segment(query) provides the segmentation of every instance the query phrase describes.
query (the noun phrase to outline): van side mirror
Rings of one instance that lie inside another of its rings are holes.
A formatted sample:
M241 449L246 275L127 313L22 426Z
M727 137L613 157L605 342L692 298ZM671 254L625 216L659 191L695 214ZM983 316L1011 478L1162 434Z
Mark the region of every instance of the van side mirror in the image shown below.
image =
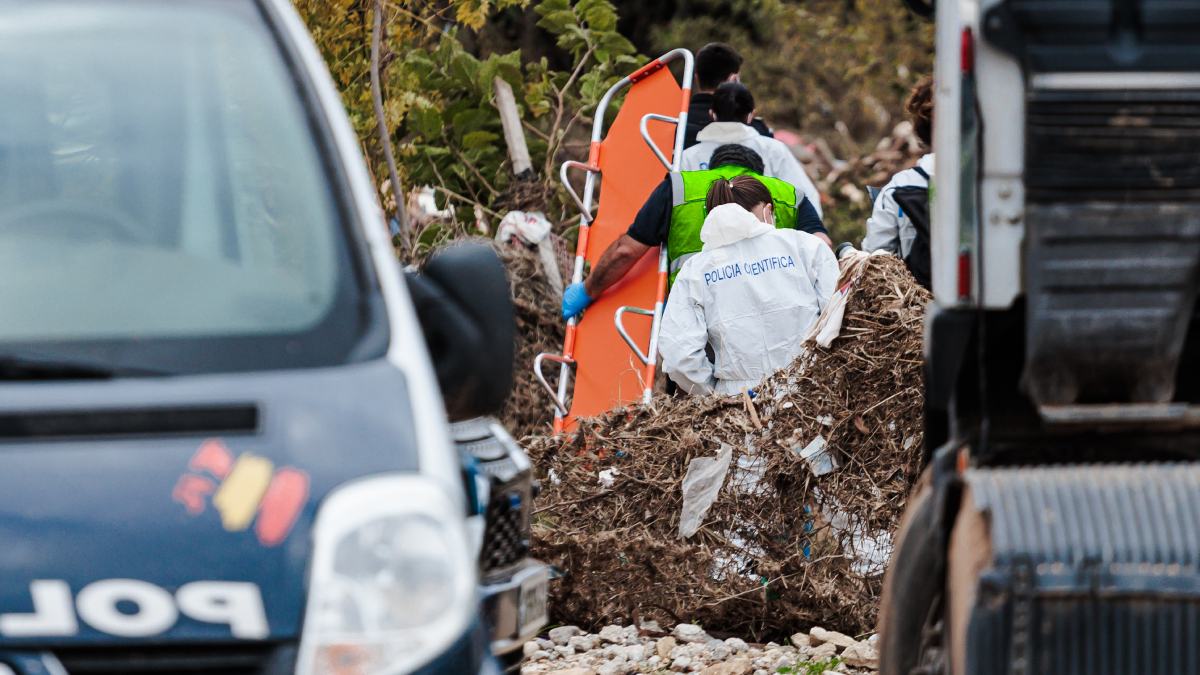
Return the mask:
M493 250L484 244L459 244L437 253L428 261L420 274L406 274L406 278L443 396L447 414L454 421L497 413L512 389L515 324L509 285L503 265Z

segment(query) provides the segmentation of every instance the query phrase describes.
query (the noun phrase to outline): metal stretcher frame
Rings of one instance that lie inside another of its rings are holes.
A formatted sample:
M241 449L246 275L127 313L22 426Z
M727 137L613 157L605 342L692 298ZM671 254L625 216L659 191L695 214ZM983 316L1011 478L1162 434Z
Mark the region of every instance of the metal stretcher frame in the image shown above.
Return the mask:
M680 111L677 118L653 113L642 116L639 127L642 137L655 155L668 171L679 171L684 142L693 69L693 57L690 51L680 48L664 54L612 86L600 101L594 118L588 162L566 161L560 167L560 179L582 213L572 283L582 282L584 264L588 251L590 229L594 219L590 206L601 171L599 161L605 115L614 96L625 88L635 85L663 68L674 59L683 58L684 64L682 93ZM643 385L642 400L648 403L651 397L657 368L659 333L667 287L668 271L668 251L664 244L659 251L656 295L653 309L623 306L616 310L614 320L617 331L643 365L642 381ZM573 317L568 321L562 354L541 353L535 358L533 366L536 378L550 394L555 406L554 432L558 433L564 430L569 412L565 404L575 353L578 317ZM653 317L647 351L643 352L626 330L621 318L627 312ZM651 137L647 125L650 120L676 124L671 160L667 158ZM542 363L547 360L559 362L560 370L557 392L549 385L542 371ZM568 174L572 168L587 171L582 198L571 187Z

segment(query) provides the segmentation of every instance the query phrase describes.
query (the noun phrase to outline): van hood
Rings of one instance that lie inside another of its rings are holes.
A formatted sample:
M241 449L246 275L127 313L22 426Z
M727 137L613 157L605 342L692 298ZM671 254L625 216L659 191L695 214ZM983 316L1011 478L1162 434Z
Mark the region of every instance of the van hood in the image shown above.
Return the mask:
M418 454L406 383L402 374L384 360L344 367L230 375L60 383L0 384L0 649L149 638L155 640L286 639L298 636L304 607L312 525L320 500L339 484L374 473L418 471ZM231 602L246 619L230 621Z

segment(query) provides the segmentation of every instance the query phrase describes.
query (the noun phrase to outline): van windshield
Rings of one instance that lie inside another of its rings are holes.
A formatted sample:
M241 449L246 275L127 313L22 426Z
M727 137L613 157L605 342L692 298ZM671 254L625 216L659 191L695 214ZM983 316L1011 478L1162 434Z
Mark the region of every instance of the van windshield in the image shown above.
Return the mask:
M21 345L81 351L101 360L156 360L170 372L313 365L312 333L346 324L357 330L354 282L338 210L296 80L256 5L248 0L203 0L199 2L84 1L0 2L0 356ZM221 343L209 342L188 364L188 342L226 339L228 349L250 353L221 355Z

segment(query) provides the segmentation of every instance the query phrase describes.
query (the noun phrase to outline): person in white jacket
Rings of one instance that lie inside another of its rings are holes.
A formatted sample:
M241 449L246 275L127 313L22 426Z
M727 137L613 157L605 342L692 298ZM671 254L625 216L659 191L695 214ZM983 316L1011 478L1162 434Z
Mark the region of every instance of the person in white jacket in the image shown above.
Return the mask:
M683 151L680 170L687 171L708 169L710 159L717 148L725 144L736 143L752 149L764 160L764 175L786 181L805 194L816 210L819 217L823 217L819 191L786 144L773 138L761 135L750 123L755 119L755 103L751 92L742 84L735 82L722 84L715 90L710 114L714 121L699 131L696 137L699 142Z
M708 213L701 231L703 250L685 262L671 291L662 320L659 345L663 370L675 383L690 394L733 394L756 385L765 377L790 364L799 353L805 333L813 326L835 290L840 268L831 250L822 240L803 231L775 229L769 190L753 176L744 175L715 182L707 198ZM711 345L715 364L706 356L706 345Z
M930 185L934 176L935 154L929 153L919 159L916 166L896 173L874 199L872 216L866 221L866 235L860 245L863 251L883 250L897 255L902 259L916 280L928 289L931 285L930 218ZM932 79L926 78L914 87L906 104L906 108L912 120L914 132L927 148L932 146L933 94Z

